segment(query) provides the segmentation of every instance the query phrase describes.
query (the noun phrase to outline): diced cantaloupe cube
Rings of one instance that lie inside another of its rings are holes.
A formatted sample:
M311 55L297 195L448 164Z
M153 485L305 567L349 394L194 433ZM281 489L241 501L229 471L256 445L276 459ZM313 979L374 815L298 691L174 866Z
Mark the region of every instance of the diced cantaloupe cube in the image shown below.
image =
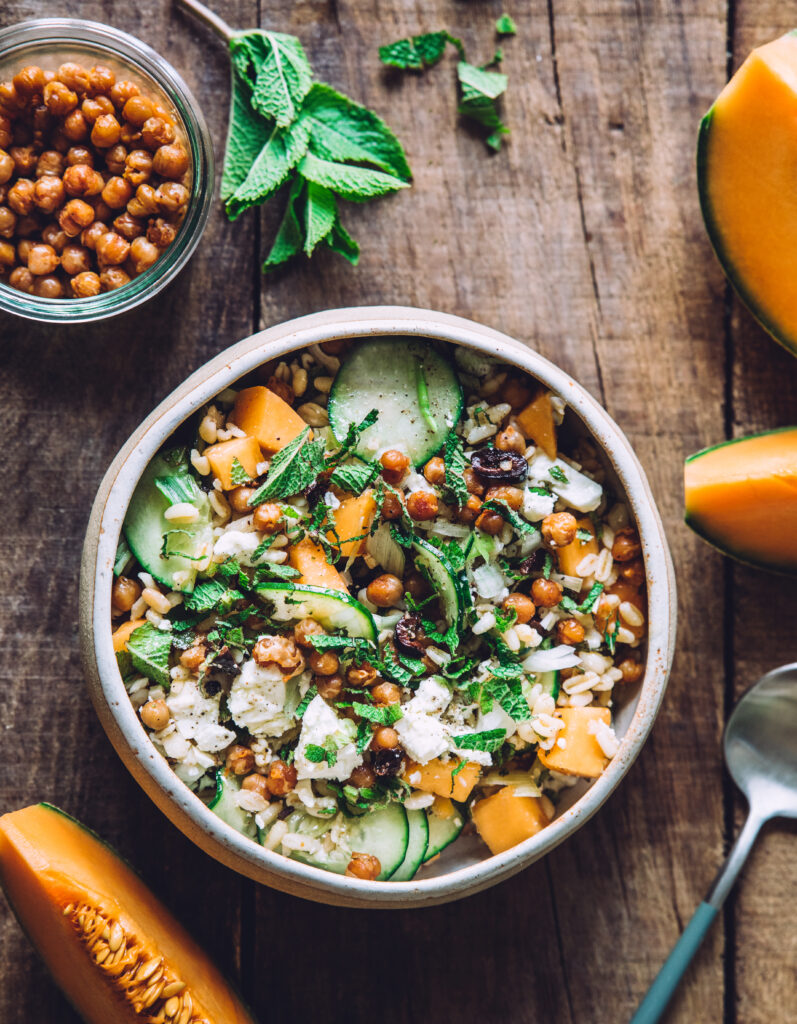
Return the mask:
M339 507L333 513L335 532L330 531L327 535L333 545L339 541L342 555L348 557L362 553L365 549L366 537L372 523L376 508L376 504L371 488L358 496L351 495L343 499Z
M553 416L550 392L542 391L516 415L516 423L525 436L539 446L549 458L555 459L557 455L556 429Z
M248 435L253 436L267 453L274 453L282 449L304 430L307 425L288 403L264 386L255 386L243 390L238 393L230 419Z
M113 649L116 653L127 651L127 645L131 635L136 629L145 624L146 619L133 619L122 624L112 633Z
M477 762L467 762L461 769L457 770L462 763L461 759L452 759L443 763L438 757L423 765L410 762L403 776L404 780L415 789L464 802L470 795L480 775L481 767Z
M611 711L607 708L591 706L587 707L562 707L556 714L565 724L565 728L557 733L557 740L551 750L538 750L539 761L546 767L567 775L588 778L595 778L603 772L609 761L592 730L595 722L603 722L607 725L611 725ZM562 738L566 744L563 749L558 742Z
M447 820L451 820L457 815L458 811L450 798L436 795L434 801L430 808L431 813L436 817Z
M338 571L327 562L325 550L307 536L289 549L289 564L300 572L300 576L294 579L294 583L348 592L348 587Z
M576 570L581 561L588 555L593 554L597 555L599 551L593 523L587 516L576 521L578 530L589 532L591 540L583 541L577 537L569 544L557 549L556 554L559 570L563 574L571 576L578 576Z
M474 803L472 809L472 819L482 839L493 854L501 853L536 834L548 825L550 820L542 800L536 797L516 795L514 786L509 785L500 787L498 792Z
M251 436L240 438L235 438L217 443L207 447L203 454L209 461L213 473L220 482L223 489L228 490L240 485L241 481L234 482L232 476L234 462L236 459L250 479L257 476L257 466L262 460L262 454L257 439Z

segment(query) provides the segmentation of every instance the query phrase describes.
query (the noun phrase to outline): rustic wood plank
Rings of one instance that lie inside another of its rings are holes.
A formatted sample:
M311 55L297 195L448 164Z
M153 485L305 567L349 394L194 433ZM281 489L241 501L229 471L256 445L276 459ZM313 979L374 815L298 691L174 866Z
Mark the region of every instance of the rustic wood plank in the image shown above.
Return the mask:
M5 769L0 787L0 808L3 812L43 799L53 801L95 829L130 859L221 964L235 975L239 968L240 907L249 884L210 860L171 826L128 775L101 730L84 688L77 648L77 579L84 530L96 488L116 450L147 412L193 369L228 342L251 332L255 306L252 267L255 234L251 225L229 226L216 208L201 247L180 279L155 301L116 321L68 330L37 325L4 316L0 329L0 405L4 436L18 440L17 451L4 457L4 482L11 500L0 536L0 578L7 598L2 611L0 682L5 693L3 743ZM91 1L61 5L58 12L111 23L144 39L180 68L208 118L215 139L223 139L227 119L228 63L222 48L164 3L123 7ZM12 917L5 912L0 919L0 1018L7 1024L28 1021L76 1021ZM3 5L2 24L54 12L48 5L13 0ZM255 0L238 0L227 5L228 16L245 22L256 17Z
M797 873L794 869L795 829L793 823L778 823L767 827L738 886L733 903L736 954L733 1000L737 1019L745 1024L759 1024L775 1020L788 1024L797 1023L797 981L793 970L797 951ZM729 328L733 365L730 416L733 437L794 423L797 404L797 360L777 345L756 323L739 301L733 298ZM795 659L793 610L797 604L797 585L794 581L735 565L730 572L736 613L733 625L734 663L734 686L737 697L765 671ZM794 28L793 12L774 2L737 1L734 22L733 71L741 64L750 50ZM740 828L747 807L738 795L735 801L735 827Z

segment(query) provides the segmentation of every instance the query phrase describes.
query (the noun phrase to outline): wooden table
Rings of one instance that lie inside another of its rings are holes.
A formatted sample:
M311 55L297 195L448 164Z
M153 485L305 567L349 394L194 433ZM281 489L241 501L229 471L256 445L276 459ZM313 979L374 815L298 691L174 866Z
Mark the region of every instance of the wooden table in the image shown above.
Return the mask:
M265 280L257 269L277 213L249 214L230 226L216 206L202 246L181 278L163 296L120 320L66 330L5 318L0 321L3 525L0 531L3 812L43 799L54 801L99 831L124 853L233 976L264 1020L616 1023L626 1020L714 874L744 811L721 767L719 736L733 699L761 671L792 659L797 585L724 562L682 525L681 463L686 454L726 437L793 422L797 363L763 334L730 293L705 236L697 205L693 155L698 119L748 50L792 27L795 13L776 1L666 0L515 0L505 5L518 23L518 36L504 43L510 142L496 157L456 122L451 63L421 78L385 76L376 46L410 33L447 27L464 38L471 59L488 60L503 0L328 0L254 0L226 0L224 14L232 24L292 31L301 37L321 77L384 114L406 145L416 182L404 195L345 211L346 222L364 246L357 271L329 253ZM456 312L506 331L555 360L599 397L634 443L660 503L679 575L681 624L676 662L662 713L643 755L604 810L555 854L497 888L457 904L421 911L368 913L316 906L257 886L217 865L174 830L128 776L100 729L83 686L76 639L78 563L87 516L97 485L116 450L152 406L209 356L260 327L321 308L374 303L408 304ZM797 1021L797 873L794 829L774 825L763 838L741 885L677 996L670 1021L750 1024ZM110 21L154 46L184 74L209 120L221 159L228 100L228 61L221 45L161 0L125 4L5 0L1 23L56 13ZM0 920L0 1019L6 1024L76 1020L9 913Z

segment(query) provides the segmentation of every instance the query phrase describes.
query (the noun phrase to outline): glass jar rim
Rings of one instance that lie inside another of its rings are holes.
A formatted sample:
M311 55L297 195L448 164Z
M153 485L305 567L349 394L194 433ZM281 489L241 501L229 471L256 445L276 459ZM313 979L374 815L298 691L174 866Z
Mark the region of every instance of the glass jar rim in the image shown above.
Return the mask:
M183 123L192 161L193 176L187 214L175 240L156 263L121 288L88 298L42 299L17 290L0 281L0 310L41 322L68 324L98 321L131 310L154 296L174 279L196 249L209 217L214 187L214 161L212 139L201 109L188 86L177 70L150 46L132 35L102 23L70 18L43 18L23 21L0 30L0 60L9 59L15 52L38 46L63 45L97 50L135 68L159 87L174 105Z

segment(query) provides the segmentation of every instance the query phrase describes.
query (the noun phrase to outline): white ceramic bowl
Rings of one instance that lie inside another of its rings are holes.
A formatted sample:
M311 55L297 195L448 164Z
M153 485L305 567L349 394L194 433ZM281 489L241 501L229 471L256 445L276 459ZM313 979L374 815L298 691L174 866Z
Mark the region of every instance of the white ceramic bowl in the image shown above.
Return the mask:
M672 658L676 623L676 597L672 565L662 525L642 469L627 439L597 402L570 377L541 356L507 336L467 320L440 313L404 307L365 307L326 311L277 325L237 343L200 368L157 407L120 451L102 482L93 507L83 553L80 589L80 639L91 696L105 730L128 769L166 816L202 849L234 870L278 889L321 902L347 906L402 907L440 903L474 893L511 876L557 846L590 818L623 779L649 734L663 696ZM181 423L215 395L264 362L312 344L336 339L377 335L430 337L492 354L529 372L562 398L599 445L636 519L641 537L648 582L649 614L648 654L644 680L614 714L620 749L600 778L574 788L554 821L542 832L498 856L487 856L478 840L461 840L413 882L368 882L332 874L267 851L220 820L176 775L152 744L129 699L118 670L111 640L111 581L116 546L131 494L150 458Z

